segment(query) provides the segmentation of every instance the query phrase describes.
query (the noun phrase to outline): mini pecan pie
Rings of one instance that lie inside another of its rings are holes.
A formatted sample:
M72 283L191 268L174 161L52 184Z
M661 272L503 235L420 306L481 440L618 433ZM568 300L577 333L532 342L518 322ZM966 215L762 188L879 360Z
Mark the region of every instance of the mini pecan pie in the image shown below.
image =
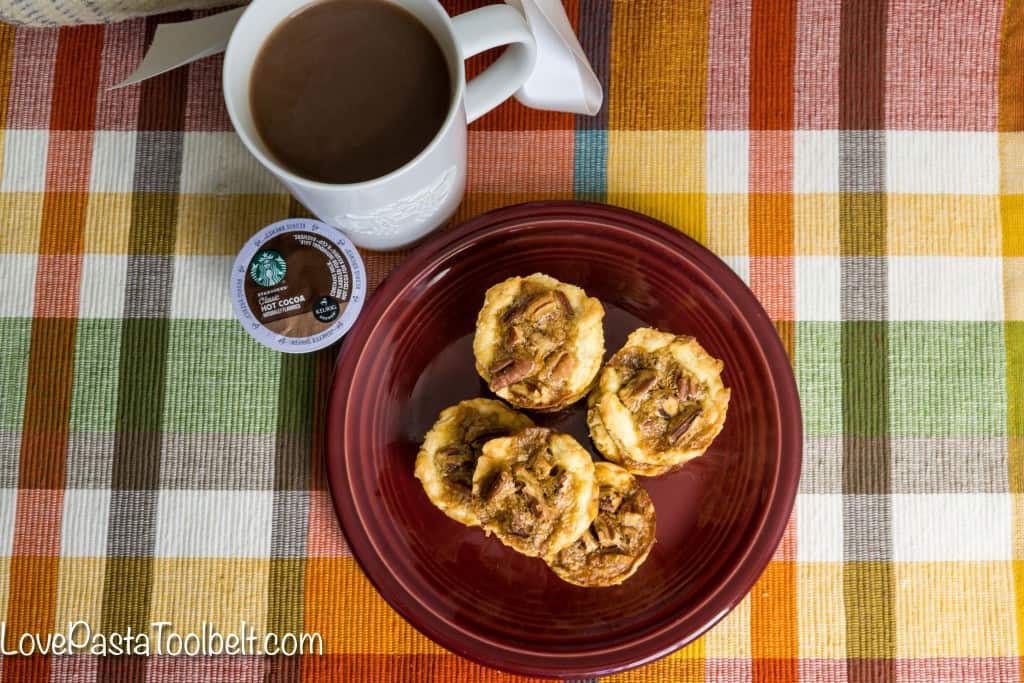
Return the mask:
M618 585L631 576L647 557L655 541L655 510L649 495L638 483L634 476L619 466L608 462L599 462L594 465L599 492L598 514L588 529L573 543L559 552L548 564L563 580L585 587Z
M607 362L588 401L588 423L594 444L606 458L618 463L634 474L656 476L676 469L705 451L723 427L731 391L723 386L720 375L724 363L709 355L693 337L675 335L648 328L641 328L630 334L624 347Z
M577 539L589 526L597 513L598 495L593 463L588 452L570 436L543 428L531 427L512 436L490 440L485 444L473 478L473 493L481 499L479 516L483 527L488 534L493 532L503 543L528 556L550 557Z
M477 501L472 495L473 475L484 443L490 439L511 434L533 425L532 421L498 401L490 399L471 399L445 409L426 436L416 459L415 472L431 502L453 519L469 526L478 526Z
M582 398L592 385L604 354L603 319L604 311L599 301L575 286L562 283L544 274L534 274L527 277L513 277L488 289L478 318L473 346L477 371L497 395L518 407L541 411L559 410Z

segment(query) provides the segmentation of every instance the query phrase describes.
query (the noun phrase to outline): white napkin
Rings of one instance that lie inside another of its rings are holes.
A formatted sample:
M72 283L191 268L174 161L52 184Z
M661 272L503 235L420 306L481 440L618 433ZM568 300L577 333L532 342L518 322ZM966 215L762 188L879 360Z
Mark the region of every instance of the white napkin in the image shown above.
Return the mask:
M598 113L603 99L602 87L579 43L560 0L505 0L523 13L534 35L537 46L537 61L533 72L515 96L523 104L533 108L592 115ZM152 43L137 70L113 88L130 85L224 50L234 27L245 8L240 8L192 21L158 25Z
M517 7L523 13L534 36L537 48L537 59L533 72L515 96L521 103L531 108L594 115L600 110L603 99L603 90L575 34L560 0L506 0L507 4Z
M243 7L195 20L157 25L151 44L138 68L124 80L109 89L114 89L140 82L186 64L224 51L233 30L245 8Z

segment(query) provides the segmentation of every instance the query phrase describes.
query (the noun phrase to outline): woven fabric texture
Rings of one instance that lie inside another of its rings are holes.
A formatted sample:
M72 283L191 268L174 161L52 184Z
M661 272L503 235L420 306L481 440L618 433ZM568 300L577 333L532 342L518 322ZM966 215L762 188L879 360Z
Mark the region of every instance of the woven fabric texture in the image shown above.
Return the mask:
M660 218L708 245L744 277L772 316L792 358L804 407L805 465L794 515L774 560L748 597L706 637L660 661L609 681L1019 681L1024 643L1024 6L1020 2L887 0L572 0L566 5L607 92L606 106L595 118L531 111L510 102L470 127L469 190L457 219L524 200L579 198L625 206ZM513 679L447 653L414 631L377 596L352 559L332 513L321 460L324 403L335 352L290 357L261 348L233 321L227 291L229 264L248 236L267 223L303 211L246 152L231 128L220 95L220 58L208 59L130 88L107 90L135 68L157 22L190 17L186 14L109 25L54 29L0 28L0 614L9 635L50 632L78 619L105 631L145 630L156 620L197 632L205 620L232 629L243 620L259 631L319 631L328 654L321 657L3 657L4 681L157 678L255 680L282 677L355 681L497 681ZM405 255L400 253L365 253L371 288ZM447 0L453 13L482 3Z
M221 7L228 3L223 0L0 0L0 21L24 26L57 26L108 23L165 12L216 7Z

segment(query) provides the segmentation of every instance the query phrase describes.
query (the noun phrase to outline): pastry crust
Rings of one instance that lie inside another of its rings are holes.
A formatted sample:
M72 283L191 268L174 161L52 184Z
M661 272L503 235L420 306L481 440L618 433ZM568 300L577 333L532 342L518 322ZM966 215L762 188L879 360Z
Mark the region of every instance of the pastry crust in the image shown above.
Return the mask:
M647 557L655 541L655 510L649 495L638 483L635 477L621 467L609 462L597 462L594 467L599 490L599 511L593 523L576 541L561 551L549 562L549 566L563 580L584 587L611 586L620 584L633 575Z
M709 355L693 337L674 335L649 328L641 328L630 334L623 348L613 355L600 373L597 384L588 401L588 424L593 443L606 458L621 465L634 474L655 476L678 469L690 460L703 454L723 427L731 391L724 387L720 376L724 363Z
M451 518L465 525L479 526L478 501L472 497L472 479L483 445L487 440L517 432L533 425L529 418L512 410L500 401L480 398L461 402L442 411L438 420L427 434L416 459L415 472L431 502Z
M597 299L590 297L580 288L539 273L524 277L513 277L488 289L483 306L478 316L473 346L477 371L499 397L518 407L538 411L560 410L582 398L592 386L604 355L603 308Z
M513 436L490 440L484 446L473 480L473 494L481 499L480 520L486 532L495 534L503 543L528 556L549 558L573 542L587 529L598 512L598 494L594 465L588 452L570 436L533 426Z

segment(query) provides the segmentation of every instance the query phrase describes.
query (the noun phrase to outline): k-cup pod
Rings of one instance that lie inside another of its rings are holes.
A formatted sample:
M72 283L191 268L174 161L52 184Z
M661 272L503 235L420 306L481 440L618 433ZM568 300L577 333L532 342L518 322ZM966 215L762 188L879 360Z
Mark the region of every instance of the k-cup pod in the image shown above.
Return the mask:
M305 218L283 220L264 227L247 242L238 255L232 268L230 290L234 312L246 331L260 343L274 350L289 353L306 353L324 348L341 339L352 326L360 312L366 297L366 281L364 264L354 245L340 230L320 221Z

